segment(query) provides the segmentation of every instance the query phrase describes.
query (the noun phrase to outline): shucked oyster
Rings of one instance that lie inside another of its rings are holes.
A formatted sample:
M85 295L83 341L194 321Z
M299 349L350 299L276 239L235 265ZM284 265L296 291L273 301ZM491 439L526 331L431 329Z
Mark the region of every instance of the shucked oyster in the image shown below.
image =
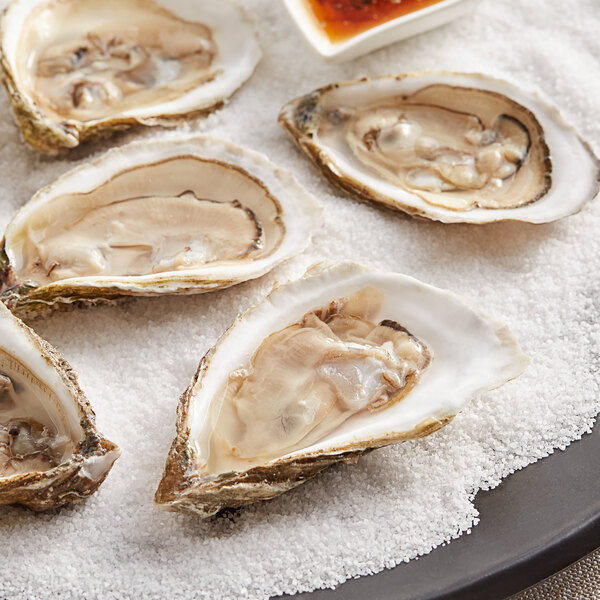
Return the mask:
M76 376L70 367L54 349L14 316L0 302L0 504L19 503L36 510L43 510L78 501L94 493L103 481L121 452L116 445L102 437L94 426L95 416L77 382Z
M240 7L226 0L218 2L188 2L184 0L23 0L13 0L2 19L2 61L3 81L9 93L16 118L26 141L37 150L48 153L77 146L80 142L105 130L122 129L136 123L151 125L195 112L213 109L224 102L252 73L260 57L260 51L253 25Z
M459 297L402 275L371 272L354 264L344 264L315 273L273 291L267 299L238 319L202 360L193 382L179 400L177 433L154 501L168 510L188 510L207 517L226 507L235 507L278 496L338 461L353 462L363 454L387 444L428 435L450 421L471 397L518 376L528 363L507 328Z
M598 192L599 163L588 147L563 121L556 110L534 94L528 94L506 82L479 75L433 72L335 84L315 91L284 106L278 119L298 144L333 183L366 199L419 216L446 222L484 223L509 219L538 223L551 221L574 213Z
M17 214L8 226L0 252L1 299L13 310L33 313L45 309L50 304L134 295L204 292L219 289L263 275L281 261L303 250L320 222L321 210L316 200L301 188L289 172L279 169L263 156L221 140L205 137L136 143L112 150L88 164L75 169L40 191Z

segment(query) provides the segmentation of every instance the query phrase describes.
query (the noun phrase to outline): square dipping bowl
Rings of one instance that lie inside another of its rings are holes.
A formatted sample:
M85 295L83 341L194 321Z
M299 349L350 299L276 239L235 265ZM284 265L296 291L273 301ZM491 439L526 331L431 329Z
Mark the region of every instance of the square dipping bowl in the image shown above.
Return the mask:
M403 39L419 34L447 23L472 12L479 0L444 0L374 26L340 42L331 42L315 15L308 0L284 0L284 4L299 30L312 48L326 61L339 62L352 59Z

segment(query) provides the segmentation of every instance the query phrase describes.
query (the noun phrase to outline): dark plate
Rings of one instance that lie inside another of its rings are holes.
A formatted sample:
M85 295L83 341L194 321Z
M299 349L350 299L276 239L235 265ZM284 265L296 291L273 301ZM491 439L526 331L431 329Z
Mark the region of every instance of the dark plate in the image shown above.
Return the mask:
M372 576L349 581L334 590L324 590L294 597L319 600L503 600L560 570L600 546L600 427L596 427L593 433L574 443L563 452L557 451L552 455L510 476L496 489L478 494L475 503L481 515L481 521L472 532L422 558Z

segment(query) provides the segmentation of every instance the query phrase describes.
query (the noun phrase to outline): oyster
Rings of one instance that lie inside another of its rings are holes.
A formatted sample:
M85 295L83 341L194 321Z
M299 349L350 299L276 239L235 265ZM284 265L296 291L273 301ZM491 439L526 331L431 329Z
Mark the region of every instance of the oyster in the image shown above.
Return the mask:
M57 351L14 316L0 302L0 504L19 503L35 510L55 508L67 503L80 501L96 491L121 453L117 446L103 437L95 428L95 416L78 384L76 375Z
M26 142L39 151L52 154L60 150L76 147L80 142L104 132L126 128L135 124L154 125L195 113L209 111L221 105L252 73L261 55L254 26L241 7L226 0L219 2L189 2L181 0L14 0L7 9L2 20L1 60L3 81L11 100L15 117Z
M398 274L373 272L354 264L345 263L329 268L318 267L304 278L274 290L267 299L240 317L202 360L192 383L180 399L176 435L154 501L167 510L192 511L206 518L220 510L275 497L305 481L336 461L353 462L370 450L403 440L425 436L447 424L474 395L494 388L519 375L528 363L506 326L489 317L461 297Z
M575 213L598 192L600 164L590 149L563 120L556 109L534 94L522 91L510 83L482 75L432 72L419 73L333 84L291 101L280 110L279 121L299 146L333 183L363 199L418 216L445 222L487 223L503 220L516 220L537 223L549 222Z
M13 310L33 313L45 310L50 304L111 299L125 295L148 295L204 292L223 288L263 275L277 264L304 249L321 220L321 209L317 201L302 189L290 173L278 168L265 157L222 140L206 137L134 143L110 151L90 163L73 170L37 193L17 214L8 226L0 251L1 299Z

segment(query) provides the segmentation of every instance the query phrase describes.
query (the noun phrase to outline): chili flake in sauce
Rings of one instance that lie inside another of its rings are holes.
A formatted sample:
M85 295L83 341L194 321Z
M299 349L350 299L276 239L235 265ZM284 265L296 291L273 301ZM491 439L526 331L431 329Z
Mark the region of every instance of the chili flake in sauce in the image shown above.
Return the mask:
M331 42L335 43L344 41L364 31L388 21L432 5L443 0L307 0L319 23L327 35Z

